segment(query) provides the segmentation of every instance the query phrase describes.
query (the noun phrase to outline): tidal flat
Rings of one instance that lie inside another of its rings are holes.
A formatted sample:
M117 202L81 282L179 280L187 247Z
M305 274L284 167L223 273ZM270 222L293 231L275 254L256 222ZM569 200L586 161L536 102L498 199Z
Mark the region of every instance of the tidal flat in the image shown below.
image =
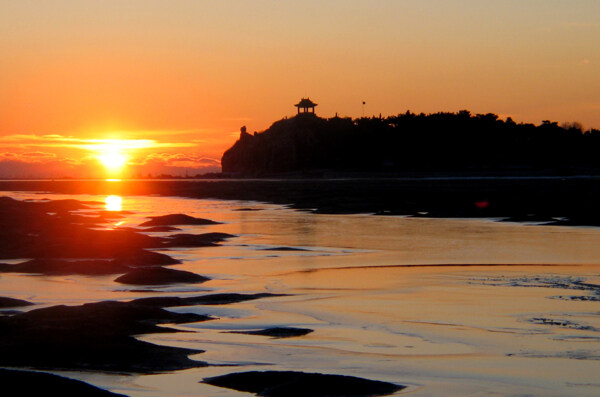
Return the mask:
M131 396L242 396L260 393L288 393L280 379L304 377L302 395L351 395L344 385L361 378L362 395L413 395L417 396L484 395L596 396L600 390L600 319L600 229L524 222L501 222L502 217L480 217L476 219L360 214L323 214L297 210L261 201L121 194L122 206L109 212L105 204L106 194L71 194L16 190L3 192L3 230L0 279L2 346L2 368L42 371L82 381L113 393ZM240 377L255 373L252 386L239 385ZM23 219L18 216L28 204L37 208ZM239 384L215 385L215 379L237 380ZM136 282L117 282L123 275L135 276ZM6 342L17 335L22 345Z

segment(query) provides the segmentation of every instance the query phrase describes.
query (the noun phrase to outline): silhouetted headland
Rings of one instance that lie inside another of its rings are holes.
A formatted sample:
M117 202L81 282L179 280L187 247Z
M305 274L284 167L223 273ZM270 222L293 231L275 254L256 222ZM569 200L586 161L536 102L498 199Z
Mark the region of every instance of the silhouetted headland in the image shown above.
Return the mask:
M336 117L326 119L307 112L275 122L266 131L250 134L242 127L239 140L222 155L222 173L248 177L291 174L309 176L343 173L399 174L414 173L418 174L437 173L490 175L571 174L581 171L599 173L600 160L596 154L600 148L600 131L593 129L586 131L577 123L567 123L560 126L556 122L546 121L539 125L515 122L510 118L503 120L493 113L472 115L467 109L456 113L415 114L408 112L394 116L352 119Z

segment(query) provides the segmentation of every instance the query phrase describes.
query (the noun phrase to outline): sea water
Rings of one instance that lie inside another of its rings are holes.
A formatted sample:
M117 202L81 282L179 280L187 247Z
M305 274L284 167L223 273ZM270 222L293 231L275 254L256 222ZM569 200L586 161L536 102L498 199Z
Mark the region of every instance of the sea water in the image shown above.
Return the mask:
M131 396L244 396L249 394L198 383L205 377L252 370L291 370L349 375L391 382L409 386L397 394L420 396L509 395L560 396L600 396L600 301L581 297L600 298L600 265L600 229L508 223L493 219L435 219L393 216L316 214L258 202L191 199L153 196L124 196L120 208L131 213L103 227L136 227L150 216L180 213L222 222L212 226L182 226L182 233L226 232L236 235L218 247L175 249L164 252L184 262L172 268L190 271L212 278L208 283L132 289L113 281L114 277L1 275L0 295L30 300L39 307L107 300L126 300L150 296L188 296L219 292L274 293L281 296L228 305L169 308L175 311L213 315L217 320L173 326L182 333L145 335L139 338L154 343L205 350L192 358L206 362L211 366L162 374L137 376L75 372L56 372ZM315 331L302 337L280 339L228 332L257 330L277 326L308 328ZM106 196L3 192L16 199L74 199L96 202L91 207L104 210Z

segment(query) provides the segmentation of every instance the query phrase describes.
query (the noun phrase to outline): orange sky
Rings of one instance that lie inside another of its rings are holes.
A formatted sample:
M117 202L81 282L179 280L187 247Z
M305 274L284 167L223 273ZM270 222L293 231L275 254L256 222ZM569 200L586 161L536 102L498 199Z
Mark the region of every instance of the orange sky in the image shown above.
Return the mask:
M357 118L362 114L362 101L366 101L364 115L392 115L409 110L424 113L468 109L475 113L492 112L519 122L579 121L587 128L600 128L600 2L593 0L564 1L550 0L432 0L228 1L0 0L0 177L104 177L108 171L98 162L98 146L107 140L130 140L119 149L127 158L128 165L121 171L122 176L198 173L218 170L221 153L234 143L243 124L251 131L266 129L272 122L295 113L294 103L306 95L318 103L317 114L328 118L336 113Z

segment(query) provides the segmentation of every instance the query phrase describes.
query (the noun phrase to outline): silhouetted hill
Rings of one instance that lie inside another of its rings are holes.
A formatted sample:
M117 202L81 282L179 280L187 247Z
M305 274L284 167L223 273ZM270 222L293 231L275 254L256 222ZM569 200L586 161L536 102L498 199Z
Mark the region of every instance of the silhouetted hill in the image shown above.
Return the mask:
M222 172L255 176L291 172L310 172L318 170L328 170L346 172L404 172L469 171L478 170L524 172L544 170L567 173L582 169L600 169L600 159L597 154L600 148L600 131L591 129L585 133L577 123L560 126L555 122L545 121L540 125L516 123L510 119L502 120L496 114L474 115L465 110L455 113L416 114L409 112L385 118L378 117L355 119L337 117L324 119L311 114L303 114L276 122L263 133L248 134L243 126L240 138L222 157Z

